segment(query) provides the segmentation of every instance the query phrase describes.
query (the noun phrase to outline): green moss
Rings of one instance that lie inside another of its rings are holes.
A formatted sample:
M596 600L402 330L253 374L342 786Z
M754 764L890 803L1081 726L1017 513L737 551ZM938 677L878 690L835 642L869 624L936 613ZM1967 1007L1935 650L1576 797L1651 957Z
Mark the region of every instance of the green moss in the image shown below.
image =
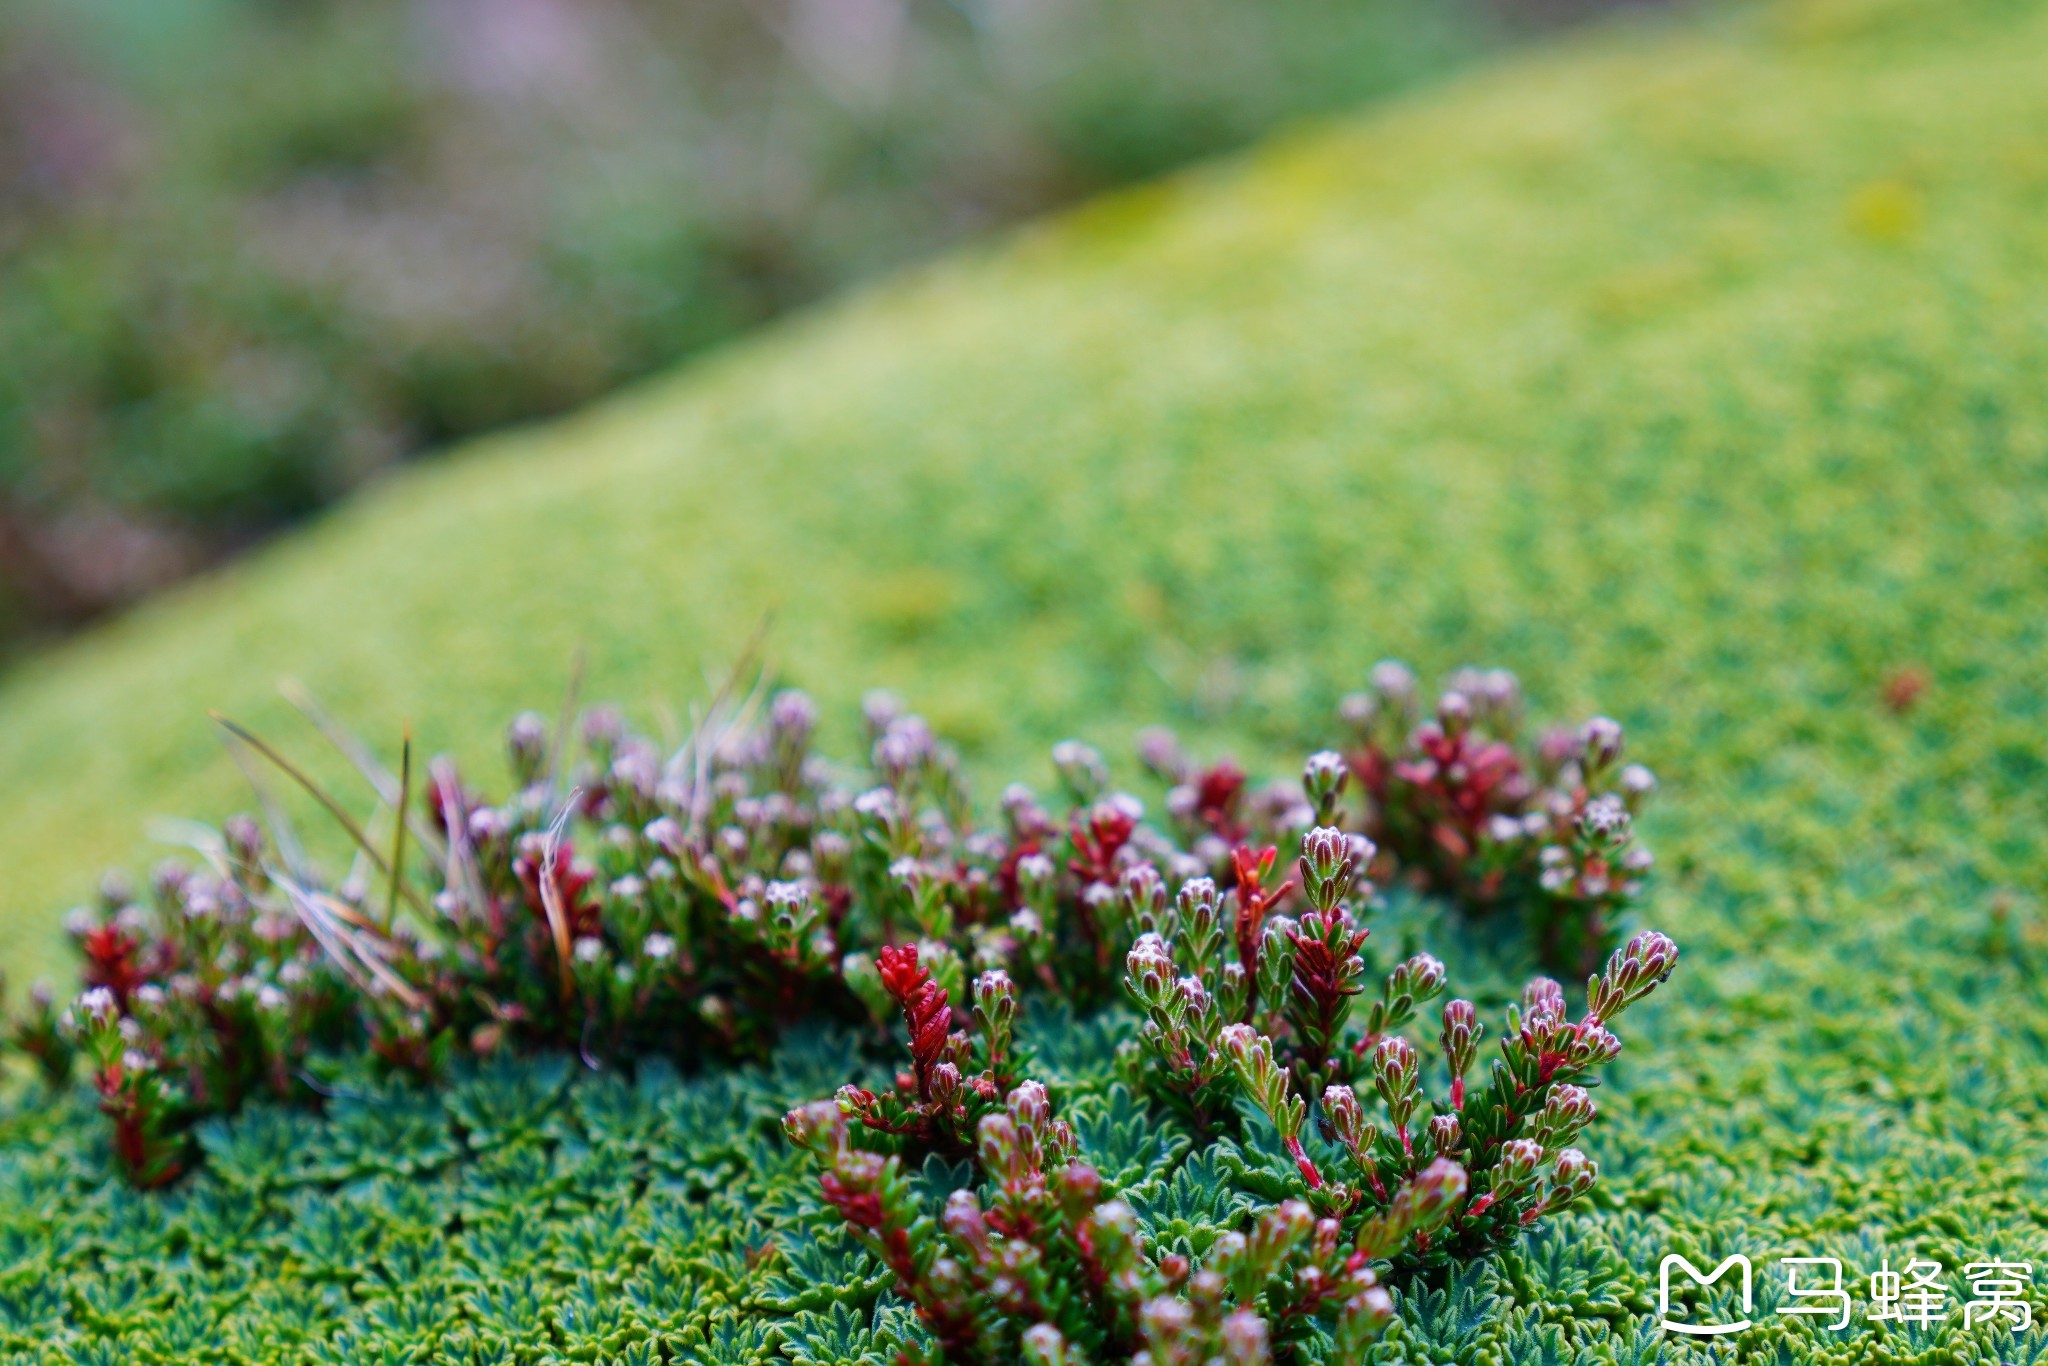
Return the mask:
M1813 0L1601 36L1084 214L811 318L570 422L508 438L386 487L293 541L14 675L0 693L0 829L13 966L47 966L53 914L157 812L220 812L243 800L201 717L209 704L283 732L271 680L290 672L368 730L481 752L510 708L547 702L582 644L593 694L648 708L689 698L769 614L782 674L838 706L872 683L895 685L992 768L1074 730L1113 745L1153 718L1259 753L1304 743L1373 658L1507 663L1556 711L1598 703L1623 719L1668 782L1648 832L1669 867L1654 919L1686 944L1688 966L1632 1046L1595 1146L1620 1208L1501 1270L1570 1358L1606 1308L1632 1332L1663 1251L1756 1253L1768 1306L1776 1256L1837 1251L1866 1276L1882 1255L1968 1259L2037 1249L2042 1205L2041 990L2048 500L2048 8L2019 0ZM1921 665L1933 686L1904 716L1879 701L1889 674ZM1809 1335L1765 1312L1753 1346ZM1854 1338L1816 1334L1799 1355L1849 1350Z

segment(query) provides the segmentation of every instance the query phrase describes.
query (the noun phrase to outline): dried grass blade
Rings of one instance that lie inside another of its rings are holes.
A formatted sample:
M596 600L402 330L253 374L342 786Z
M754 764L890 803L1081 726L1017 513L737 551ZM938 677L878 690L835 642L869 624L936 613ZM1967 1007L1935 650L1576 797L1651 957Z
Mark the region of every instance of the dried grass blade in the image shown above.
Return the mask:
M387 875L391 872L383 856L354 817L301 769L264 741L245 728L218 712L210 712L208 716L224 729L260 754L299 785L337 821L378 871ZM400 882L401 891L410 906L423 917L427 914L427 908L410 886Z
M557 953L560 986L563 999L567 1001L573 993L572 960L573 949L566 909L563 905L555 876L563 832L575 801L580 795L580 790L571 794L548 831L539 872L539 890L543 908Z
M412 770L412 740L409 725L404 732L401 759L401 777L394 824L389 893L386 904L387 929L396 918L400 896L403 889L405 841L408 826L407 813L409 805Z
M387 964L381 942L370 927L361 924L359 915L333 897L306 889L285 873L273 869L271 878L286 892L303 922L335 963L360 988L371 991L373 982L415 1011L424 1005L422 996Z
M278 683L279 692L359 773L385 803L403 812L405 806L400 800L400 781L381 762L370 747L322 707L303 683L287 677ZM407 812L406 816L413 837L437 861L443 857L441 843L430 826Z

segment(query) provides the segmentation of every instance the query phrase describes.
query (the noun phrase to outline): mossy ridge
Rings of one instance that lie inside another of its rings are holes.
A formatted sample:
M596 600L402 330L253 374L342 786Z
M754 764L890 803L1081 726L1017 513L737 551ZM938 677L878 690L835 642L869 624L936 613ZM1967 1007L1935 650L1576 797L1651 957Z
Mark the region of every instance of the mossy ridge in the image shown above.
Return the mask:
M866 681L901 686L945 730L1008 767L1058 734L1123 729L1172 709L1277 749L1377 655L1511 660L1536 690L1572 704L1598 697L1652 728L1677 728L1664 682L1715 672L1786 703L1866 688L1890 640L1951 644L1938 706L1987 713L2037 703L2000 697L1993 679L2024 660L2018 575L2040 526L2042 312L2024 283L2042 258L2038 5L2005 3L1872 9L1885 22L1845 37L1815 37L1808 3L1652 35L1629 30L1147 193L1161 206L1136 218L1099 209L780 331L585 416L394 482L303 537L15 674L0 693L0 804L18 976L55 966L53 939L34 930L163 810L223 812L243 800L202 716L214 705L273 732L286 718L276 677L299 675L332 706L375 734L421 724L423 746L481 752L491 723L533 702L587 645L592 693L651 707L691 692L772 611L777 655L836 712ZM1700 776L1735 774L1780 732L1775 721L1701 736ZM1915 225L1871 236L1857 197L1874 186L1917 204ZM1959 640L1979 612L2021 657L1994 660Z

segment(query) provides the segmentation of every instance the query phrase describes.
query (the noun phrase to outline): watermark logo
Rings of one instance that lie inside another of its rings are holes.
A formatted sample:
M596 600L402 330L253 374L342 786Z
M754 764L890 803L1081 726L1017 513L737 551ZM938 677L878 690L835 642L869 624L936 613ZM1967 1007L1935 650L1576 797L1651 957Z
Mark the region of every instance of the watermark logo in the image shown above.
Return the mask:
M1778 1313L1788 1316L1812 1316L1839 1315L1835 1322L1826 1326L1832 1331L1841 1331L1849 1325L1852 1312L1852 1297L1843 1284L1843 1267L1839 1259L1819 1257L1793 1257L1780 1259L1779 1265L1787 1269L1786 1295L1792 1301L1812 1301L1780 1307ZM1808 1283L1802 1285L1802 1268Z
M1873 1321L1893 1320L1904 1324L1931 1326L1948 1317L1946 1286L1941 1283L1942 1265L1930 1259L1914 1258L1907 1262L1903 1272L1892 1271L1887 1258L1870 1278L1871 1307L1868 1317Z
M1986 1321L1995 1322L2002 1318L2007 1321L2010 1333L2026 1332L2033 1326L2032 1307L2022 1297L2032 1286L2032 1263L1992 1261L1966 1264L1963 1275L1970 1281L1972 1300L1964 1306L1965 1327Z
M1698 1338L1717 1338L1742 1333L1753 1326L1753 1267L1747 1255L1732 1254L1706 1273L1681 1254L1668 1254L1659 1265L1659 1315L1664 1332ZM1929 1328L1949 1320L1951 1313L1943 1263L1915 1256L1896 1271L1885 1258L1868 1278L1867 1323ZM1835 1333L1848 1329L1854 1315L1854 1299L1840 1258L1789 1255L1775 1260L1784 1278L1784 1292L1775 1314L1829 1320L1816 1326ZM1964 1327L2003 1323L2010 1333L2023 1333L2033 1328L2033 1308L2027 1297L2034 1286L2032 1263L1995 1260L1965 1264L1961 1271L1971 1290L1962 1315ZM1672 1296L1675 1270L1700 1288L1715 1286L1732 1272L1743 1318L1730 1322L1693 1322L1673 1317Z
M1753 1322L1747 1317L1733 1323L1697 1324L1678 1321L1671 1317L1671 1290L1673 1269L1680 1268L1697 1286L1711 1286L1732 1268L1739 1268L1740 1308L1746 1316L1753 1311L1752 1266L1748 1256L1734 1253L1718 1264L1711 1273L1703 1273L1683 1255L1667 1254L1659 1266L1659 1313L1663 1329L1667 1332L1703 1337L1715 1337L1739 1333L1751 1327Z

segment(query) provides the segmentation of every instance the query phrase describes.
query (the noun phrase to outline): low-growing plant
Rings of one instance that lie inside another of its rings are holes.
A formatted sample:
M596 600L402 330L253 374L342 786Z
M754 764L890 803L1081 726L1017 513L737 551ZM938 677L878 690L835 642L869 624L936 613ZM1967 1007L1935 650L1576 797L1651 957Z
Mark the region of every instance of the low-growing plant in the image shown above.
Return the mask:
M891 1147L958 1154L971 1150L980 1121L999 1107L1019 1078L1020 1057L1015 1036L1016 989L1003 969L990 969L975 979L971 1031L949 1031L953 1015L946 991L920 963L916 944L884 947L879 954L879 974L889 997L900 1005L909 1037L912 1067L898 1075L895 1092L880 1093L849 1085L840 1092L841 1107L875 1133L889 1136Z
M1346 768L1357 775L1364 799L1360 827L1382 851L1388 870L1445 896L1472 914L1519 913L1525 918L1541 959L1559 970L1588 974L1617 943L1623 915L1655 861L1633 837L1633 819L1657 783L1648 767L1622 761L1623 727L1601 715L1578 727L1553 727L1528 740L1520 682L1508 670L1462 670L1452 676L1428 718L1419 717L1419 686L1408 667L1389 660L1373 669L1369 689L1345 697L1339 713L1350 732Z
M1423 953L1395 965L1356 1022L1350 998L1363 994L1367 932L1353 914L1358 871L1373 855L1369 840L1320 826L1304 836L1298 872L1308 905L1299 920L1269 913L1291 884L1270 887L1275 852L1237 854L1235 888L1222 896L1209 876L1189 879L1170 899L1156 869L1136 864L1122 877L1117 900L1140 935L1126 957L1126 990L1146 1015L1136 1045L1123 1051L1126 1074L1200 1137L1231 1132L1239 1183L1267 1201L1246 1230L1194 1267L1186 1256L1144 1247L1130 1211L1081 1158L1072 1128L1053 1118L1047 1087L1030 1081L1006 1094L991 1058L1015 1059L1014 998L995 970L978 980L972 1025L950 1033L947 994L920 966L915 945L885 951L884 976L905 1017L913 1063L889 1098L849 1085L834 1100L790 1112L785 1130L823 1160L822 1192L855 1236L884 1262L933 1335L935 1362L1119 1360L1149 1363L1288 1360L1309 1325L1320 1324L1340 1353L1354 1353L1392 1317L1377 1268L1433 1269L1487 1255L1588 1194L1598 1168L1573 1142L1597 1113L1588 1088L1622 1046L1607 1024L1669 977L1677 946L1656 931L1637 935L1588 983L1586 1012L1573 1022L1559 983L1538 977L1510 1009L1491 1077L1467 1092L1482 1033L1473 1002L1454 998L1441 1011L1445 1099L1425 1102L1421 1055L1400 1030L1445 987L1445 965ZM934 1218L904 1166L905 1151L962 1149L969 1133L991 1205L963 1186ZM1379 1118L1369 1118L1361 1095L1377 1094Z
M1425 1102L1421 1056L1405 1036L1390 1032L1366 1048L1364 1033L1348 1051L1370 1075L1370 1088L1335 1082L1323 1086L1310 1127L1311 1102L1281 1057L1289 1048L1245 1024L1224 1026L1219 1047L1241 1092L1277 1137L1284 1157L1247 1145L1263 1175L1247 1180L1277 1198L1302 1199L1319 1215L1350 1222L1385 1205L1390 1196L1436 1163L1454 1162L1471 1178L1473 1197L1434 1234L1406 1249L1406 1260L1423 1267L1470 1259L1511 1243L1536 1221L1583 1198L1597 1181L1597 1166L1572 1143L1597 1114L1588 1088L1599 1085L1595 1070L1618 1055L1622 1045L1606 1023L1663 982L1676 964L1677 948L1654 930L1635 937L1588 986L1589 1005L1579 1020L1572 1021L1560 985L1544 977L1529 983L1520 1007L1509 1007L1498 1058L1485 1082L1468 1094L1467 1078L1482 1030L1471 1002L1456 998L1443 1007L1440 1043L1448 1083L1444 1100ZM1383 1123L1368 1116L1365 1094L1376 1094Z
M1047 1090L1035 1082L1020 1087L978 1123L977 1157L990 1191L986 1202L972 1189L955 1189L936 1216L925 1206L900 1156L884 1156L855 1145L841 1106L825 1101L792 1112L784 1126L792 1141L820 1155L824 1195L859 1242L887 1267L931 1334L930 1348L905 1352L900 1361L912 1363L1032 1363L1036 1366L1111 1360L1154 1366L1266 1363L1320 1329L1344 1358L1364 1348L1393 1317L1393 1303L1375 1268L1441 1230L1465 1191L1465 1174L1453 1161L1437 1161L1400 1189L1380 1212L1349 1230L1297 1199L1282 1200L1218 1239L1198 1268L1184 1254L1153 1255L1143 1244L1136 1214L1080 1156L1072 1130L1052 1116Z
M1146 762L1173 777L1164 826L1148 823L1138 798L1112 789L1101 754L1075 741L1055 747L1052 764L1065 800L1050 809L1022 785L1006 789L993 820L978 818L954 752L890 698L869 699L865 764L833 766L814 753L815 707L800 692L721 698L682 746L667 752L603 707L553 727L529 713L508 729L512 792L489 801L444 759L414 788L409 755L395 778L345 740L380 801L367 825L266 742L225 722L231 744L311 790L356 845L355 865L339 880L321 876L273 799L269 831L245 816L194 842L201 858L165 864L140 896L111 879L100 902L71 919L87 995L68 1005L38 994L11 1036L56 1081L83 1057L116 1133L115 1154L133 1180L160 1184L186 1167L191 1123L259 1096L314 1103L322 1056L361 1048L393 1071L433 1078L455 1057L557 1049L589 1059L764 1057L784 1030L805 1019L907 1023L913 1059L893 1090L850 1101L864 1128L910 1147L960 1154L1030 1071L1015 1029L1020 1000L1033 996L1086 1011L1121 1000L1140 956L1179 955L1208 1003L1191 1026L1252 1025L1272 1039L1307 1099L1364 1076L1372 1050L1442 987L1443 967L1424 954L1393 970L1357 1037L1346 1035L1365 937L1343 902L1373 846L1339 824L1388 825L1387 809L1343 810L1351 763L1328 751L1310 758L1302 779L1256 791L1227 763L1191 776L1150 736ZM1614 846L1627 838L1627 811L1597 787L1620 740L1595 722L1581 754L1552 766L1554 816ZM1149 1089L1200 1129L1229 1120L1232 1103L1209 1040L1201 1061L1175 1072L1164 1063ZM1584 911L1580 939L1597 943L1638 883L1632 878L1584 896L1560 882L1554 904ZM1278 847L1294 848L1316 822L1297 880L1277 875ZM1469 872L1439 886L1454 898L1485 881ZM1596 856L1568 852L1583 883Z

